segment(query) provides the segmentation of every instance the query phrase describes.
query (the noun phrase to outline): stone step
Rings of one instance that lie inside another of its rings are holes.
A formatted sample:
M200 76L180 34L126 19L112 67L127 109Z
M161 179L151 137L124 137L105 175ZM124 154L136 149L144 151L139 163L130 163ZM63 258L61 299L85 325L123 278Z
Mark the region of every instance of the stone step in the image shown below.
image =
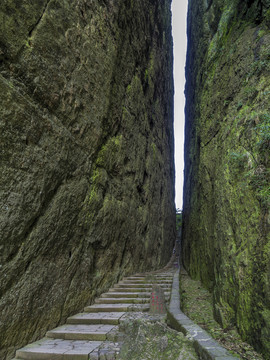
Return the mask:
M87 312L125 312L129 311L130 304L97 304L89 306L88 306L84 308L84 311Z
M89 360L115 360L120 351L120 348L119 343L105 342L101 345L103 346L98 350L95 351L90 354Z
M96 325L87 325L85 324L81 325L66 324L47 332L46 336L56 339L73 340L84 340L99 341L103 341L107 339L107 334L116 327L113 325L104 325L100 324Z
M149 304L129 304L125 303L127 304L97 304L85 307L84 310L86 312L121 312L140 311L145 311L149 310L150 306Z
M172 277L164 277L146 278L129 277L125 277L120 281L137 282L143 283L148 282L165 282L172 281Z
M100 324L115 325L119 324L119 321L121 317L126 313L124 312L100 312L96 313L80 313L68 318L67 321L68 324Z
M115 285L114 284L114 288L120 288L118 287L125 288L152 288L153 284L142 284L126 283L119 283ZM171 284L158 284L163 288L171 288Z
M118 293L116 292L125 293L140 293L151 292L152 288L153 287L147 288L132 288L126 287L124 288L113 288L109 289L109 293Z
M119 344L111 341L117 341L116 335L120 319L124 316L126 312L137 312L148 311L150 307L150 301L153 285L158 285L164 290L165 298L169 300L172 281L172 272L166 272L157 274L138 274L131 276L125 278L106 293L102 294L100 298L96 300L96 304L85 307L84 312L75 315L68 318L66 324L56 328L47 332L47 337L24 348L16 351L16 360L81 360L114 359L119 349ZM112 344L105 349L104 348L105 343Z
M161 274L146 274L136 275L132 275L124 277L125 278L139 278L137 279L143 278L141 279L152 277L160 277L164 278L171 277L172 279L173 275L171 274L165 274L159 273Z
M140 297L139 299L138 297L132 298L124 297L126 298L114 298L110 297L112 298L99 298L95 300L95 303L98 304L120 304L124 303L129 304L143 303L147 303L150 302L150 297L144 298Z
M51 359L60 360L88 360L90 354L101 346L102 342L98 341L73 341L57 339L52 339L44 338L40 340L25 347L21 349L16 351L16 360L20 359L25 360L53 360Z
M109 292L101 295L101 298L143 298L150 297L152 293L150 292ZM165 292L164 294L168 296L170 295L170 292Z
M103 293L101 296L101 298L130 298L139 297L139 294L141 294L141 297L145 297L144 294L146 294L147 293L139 292L110 292L106 293Z
M132 284L146 284L146 280L123 280L118 283L119 284L124 284L122 283L127 284L125 283ZM172 282L172 280L149 280L147 279L148 284L171 284Z
M130 276L138 277L136 276L140 277L155 276L169 276L173 277L174 273L174 271L169 271L167 272L148 273L138 273Z

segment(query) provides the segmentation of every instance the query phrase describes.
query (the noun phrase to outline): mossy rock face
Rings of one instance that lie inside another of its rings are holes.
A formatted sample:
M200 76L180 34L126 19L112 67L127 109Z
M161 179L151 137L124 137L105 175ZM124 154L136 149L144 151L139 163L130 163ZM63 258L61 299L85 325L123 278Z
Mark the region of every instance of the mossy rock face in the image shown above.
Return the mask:
M30 0L16 1L2 0L0 6L0 145L1 161L0 184L1 197L0 230L0 359L13 358L15 349L43 336L48 329L64 322L67 316L80 310L124 275L164 266L169 260L175 238L174 201L172 45L170 1L154 2L149 0L127 1L88 1Z
M189 5L188 28L189 41L186 73L187 77L186 92L187 97L186 114L185 181L183 223L183 260L186 268L193 278L199 278L213 292L216 318L225 326L236 325L244 340L249 342L269 360L269 325L266 314L270 307L269 285L270 281L269 232L269 215L270 193L269 185L270 95L270 55L269 2L253 1L246 2L236 1L213 1L209 2L191 1Z
M120 329L124 333L123 342L120 353L117 358L117 360L124 360L128 359L133 360L150 360L154 359L161 360L179 360L183 359L196 360L198 357L193 346L192 341L187 339L183 334L168 327L164 322L158 321L152 321L141 319L139 320L126 320L121 324Z

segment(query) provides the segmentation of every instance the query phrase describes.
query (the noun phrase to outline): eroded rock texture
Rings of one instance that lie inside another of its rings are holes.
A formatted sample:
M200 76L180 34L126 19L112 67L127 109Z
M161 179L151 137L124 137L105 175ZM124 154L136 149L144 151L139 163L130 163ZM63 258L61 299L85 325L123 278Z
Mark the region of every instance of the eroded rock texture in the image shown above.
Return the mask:
M269 224L269 203L270 75L270 2L255 0L248 1L190 0L189 5L188 26L187 83L186 87L187 103L186 107L185 184L184 196L183 261L192 277L201 278L204 284L213 291L215 317L225 326L236 325L244 339L251 343L269 359L270 349L270 259Z
M83 308L124 274L160 267L169 260L175 237L174 209L173 117L172 47L170 1L133 0L78 0L74 1L52 0L2 0L0 6L0 128L1 171L0 176L1 208L0 223L0 359L11 359L15 349L44 335L46 330L64 322L67 316Z

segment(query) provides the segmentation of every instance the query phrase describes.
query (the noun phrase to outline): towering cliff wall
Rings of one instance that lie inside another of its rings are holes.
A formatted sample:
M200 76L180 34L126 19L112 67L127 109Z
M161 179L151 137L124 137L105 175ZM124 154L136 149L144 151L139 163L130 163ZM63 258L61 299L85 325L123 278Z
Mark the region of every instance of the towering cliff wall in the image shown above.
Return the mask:
M62 323L68 315L83 308L124 274L164 266L169 259L175 238L174 201L172 45L170 0L94 0L65 1L61 0L15 1L3 0L0 5L0 127L1 170L0 175L1 209L0 222L0 359L12 358L15 349L45 334L46 330Z
M190 0L188 16L188 47L186 71L187 83L185 163L183 250L183 263L193 278L200 278L207 287L213 291L215 317L225 326L236 325L244 339L251 343L269 359L270 349L270 274L269 203L270 74L270 2L255 0L246 1L218 0Z

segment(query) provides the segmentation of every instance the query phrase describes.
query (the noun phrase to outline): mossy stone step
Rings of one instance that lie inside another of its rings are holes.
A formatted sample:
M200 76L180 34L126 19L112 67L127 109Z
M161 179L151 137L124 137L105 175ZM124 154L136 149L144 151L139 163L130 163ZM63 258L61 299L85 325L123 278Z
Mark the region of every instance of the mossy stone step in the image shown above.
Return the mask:
M129 306L130 308L131 304L126 303L124 304L97 304L85 307L84 310L86 312L125 312L129 311Z
M25 360L51 360L53 359L58 360L62 359L79 360L88 360L90 354L101 346L102 342L98 341L74 341L58 339L52 339L44 338L40 340L25 347L21 349L16 351L16 360L20 359Z
M113 325L102 325L104 324L90 325L83 324L75 325L71 324L67 324L47 332L46 336L57 339L72 340L84 340L99 341L103 341L107 339L107 334L116 327Z
M132 276L137 277L138 275L138 277L155 276L169 276L173 277L175 271L173 270L174 271L158 272L153 272L143 273L139 273L131 275Z
M153 292L109 292L101 295L101 298L143 298L150 297L152 293ZM169 292L165 292L165 296L169 296L170 294Z
M163 290L167 300L170 296L172 277L163 274L155 275L131 276L126 278L117 284L106 293L102 294L100 298L96 299L96 304L85 307L84 312L75 315L68 318L66 324L47 332L47 337L16 352L16 360L79 360L100 359L101 353L107 358L101 345L109 340L113 340L121 318L128 312L137 312L148 311L150 307L150 298L153 286L158 284ZM110 357L109 350L108 355Z
M123 298L99 298L95 300L95 303L98 304L118 304L127 303L131 304L142 303L146 303L150 302L150 298L149 297L145 298L134 297L132 298L127 297Z
M109 292L107 293L103 293L101 296L101 298L123 298L123 297L127 298L131 298L138 297L140 293L142 298L143 297L145 297L142 295L146 293L140 292Z
M109 293L141 293L150 292L152 289L152 287L146 288L132 288L127 287L123 288L113 288L109 289Z
M168 277L173 278L173 275L163 274L155 274L157 275L149 274L145 274L143 275L132 275L124 277L124 279L143 279L151 277L152 278L157 278L159 277L166 278Z
M145 283L152 284L172 284L172 280L154 280L150 279L142 280L137 280L133 279L135 280L123 280L120 282L118 283L120 284L124 283L125 284L147 284Z
M153 284L151 283L152 284L147 283L143 284L131 283L125 283L119 282L118 284L114 285L114 288L147 288L152 288ZM166 284L160 283L162 284L157 284L163 288L171 288L171 284Z
M86 312L121 312L140 311L145 311L149 310L149 304L134 304L126 303L124 304L97 304L85 307L84 310Z
M119 321L121 317L126 313L124 312L101 312L97 313L80 313L68 318L67 321L68 324L100 324L115 325L119 324Z

